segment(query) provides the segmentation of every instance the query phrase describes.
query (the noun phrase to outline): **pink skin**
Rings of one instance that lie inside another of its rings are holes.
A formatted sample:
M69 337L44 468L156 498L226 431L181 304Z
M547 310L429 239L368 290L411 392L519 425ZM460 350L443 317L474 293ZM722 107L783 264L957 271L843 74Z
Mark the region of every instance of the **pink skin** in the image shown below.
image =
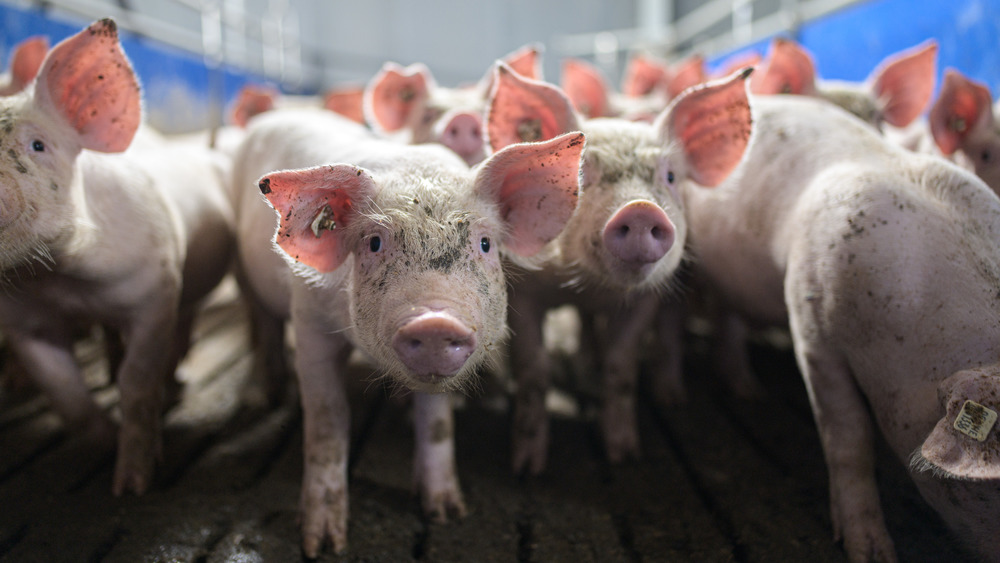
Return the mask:
M1000 303L996 298L1000 220L1000 202L984 183L971 174L934 157L910 153L887 142L871 128L829 104L804 97L754 97L756 135L742 169L717 191L686 189L687 216L702 275L735 311L760 323L790 326L797 361L807 388L829 472L831 518L835 538L842 539L850 561L895 561L893 542L886 528L876 482L875 432L881 432L901 463L908 464L915 450L922 453L910 471L921 494L953 529L985 558L995 558L999 519L994 434L980 445L952 430L958 404L969 398L996 407Z
M8 96L21 91L31 83L35 78L47 53L49 46L48 39L40 36L26 39L15 46L11 59L8 73L0 77L0 96Z
M1000 124L994 114L993 101L988 88L983 84L969 79L956 70L948 68L939 98L934 102L928 117L930 131L940 152L960 165L973 171L991 187L995 193L1000 194Z
M673 245L675 237L675 229L669 218L658 205L650 201L641 200L628 203L614 214L604 227L603 234L604 244L612 254L625 263L640 268L652 266L667 254Z
M349 411L343 380L352 349L362 349L391 384L414 392L415 479L424 511L437 522L464 515L465 508L455 462L452 413L447 393L467 388L479 367L493 363L506 335L506 284L500 251L527 260L558 234L576 207L583 136L576 132L545 143L518 144L494 155L473 172L451 150L431 144L412 146L375 138L365 129L332 113L284 110L263 115L252 124L234 167L234 181L239 191L240 282L254 310L256 346L261 349L262 368L284 373L284 322L289 320L296 339L295 371L301 391L305 426L303 487L300 500L303 551L314 558L329 540L337 552L347 546ZM260 200L263 192L273 209Z
M459 372L473 352L476 346L476 336L474 331L450 314L438 311L428 311L408 320L398 329L393 337L392 345L403 364L419 379L432 381L436 378L453 376Z
M454 88L438 86L430 70L424 64L414 64L404 68L396 63L386 63L378 74L370 80L364 91L362 104L365 120L377 131L387 135L406 134L410 143L440 143L455 151L471 166L483 160L486 156L483 141L481 116L486 104L486 98L492 87L492 74L488 73L476 85ZM527 46L509 54L502 59L528 78L540 78L540 46Z
M0 110L14 125L2 132L7 151L0 164L5 180L0 187L5 227L0 238L2 277L15 288L0 298L0 322L16 356L50 398L68 426L97 441L118 444L112 489L115 494L145 491L151 484L154 466L161 449L160 421L163 387L186 349L198 300L212 290L226 272L233 245L231 212L222 181L223 171L209 152L152 141L147 148L129 148L141 120L140 91L131 67L120 46L114 21L101 20L55 46L44 60L33 88L0 100ZM74 329L96 322L124 336L123 356L111 360L121 397L121 426L118 430L90 398L73 355Z
M659 115L656 124L636 123L620 119L580 119L567 96L549 83L525 80L500 64L487 120L490 146L495 150L528 137L545 139L580 126L588 134L580 208L549 249L542 269L519 276L512 285L510 322L512 327L511 362L518 385L514 405L513 470L540 473L547 462L548 422L543 403L549 380L549 358L541 343L541 324L547 309L569 303L576 305L587 319L606 318L608 330L598 336L597 354L605 390L600 420L607 456L615 462L640 454L634 408L639 343L659 307L657 289L668 285L683 254L686 227L677 190L688 179L709 187L723 180L739 161L749 136L750 116L742 74L687 93Z

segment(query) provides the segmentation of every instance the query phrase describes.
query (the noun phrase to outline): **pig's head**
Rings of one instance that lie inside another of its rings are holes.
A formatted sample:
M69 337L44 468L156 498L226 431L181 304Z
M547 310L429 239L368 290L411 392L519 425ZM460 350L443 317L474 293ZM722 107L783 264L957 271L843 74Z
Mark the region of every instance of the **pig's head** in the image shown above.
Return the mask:
M498 64L498 77L487 118L490 145L495 151L511 143L532 139L545 139L579 127L587 133L588 145L584 157L584 170L580 206L556 242L555 265L574 274L579 285L603 286L625 291L655 289L667 285L683 257L686 232L680 186L689 180L710 187L720 183L741 159L750 133L750 115L743 74L687 91L660 115L655 125L611 118L587 120L581 123L567 97L556 87L542 82L526 80Z
M948 69L938 98L934 103L929 114L930 129L938 147L946 156L961 152L980 178L986 182L994 192L1000 194L1000 123L995 118L990 92L986 86L970 79L953 69Z
M31 83L35 78L49 47L48 39L42 35L26 39L15 46L9 65L9 71L0 77L0 96L8 96L21 91Z
M753 79L751 89L754 94L792 94L822 97L846 110L881 131L883 122L898 127L905 127L920 115L930 100L934 88L937 45L933 40L904 51L891 55L881 62L864 83L829 81L818 84L812 55L801 45L792 40L780 38L774 40L762 72Z
M130 64L120 47L115 22L105 18L55 46L44 60L33 87L13 96L0 99L0 271L34 261L47 262L55 254L80 242L92 228L83 198L82 182L76 167L76 158L83 149L118 153L128 147L140 123L141 111L139 86Z
M993 557L1000 551L1000 538L997 534L997 523L1000 519L1000 430L997 423L997 415L1000 410L1000 366L995 364L957 372L939 385L938 396L943 416L911 459L911 470L922 494L956 533L978 552Z
M461 157L470 165L480 162L485 157L482 127L483 96L476 88L443 88L437 86L427 66L416 64L404 68L394 63L386 63L378 74L369 82L364 93L363 108L366 120L373 128L384 133L409 132L410 142L416 144L436 142L448 147Z
M468 384L478 366L495 361L506 332L506 286L500 252L531 257L557 236L577 206L583 133L571 133L543 143L518 144L498 152L471 173L463 166L441 166L440 148L414 148L415 156L391 171L372 172L347 164L271 173L261 178L260 187L280 216L275 244L300 275L308 275L318 284L329 283L337 270L347 283L353 329L361 348L397 383L413 390L436 391L459 389Z

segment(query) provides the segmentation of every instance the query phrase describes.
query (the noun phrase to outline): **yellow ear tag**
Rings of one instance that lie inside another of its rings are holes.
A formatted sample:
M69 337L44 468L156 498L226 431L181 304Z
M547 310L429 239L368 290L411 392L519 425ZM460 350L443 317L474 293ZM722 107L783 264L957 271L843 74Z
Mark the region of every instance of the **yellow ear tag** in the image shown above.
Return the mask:
M955 421L953 427L964 434L975 439L980 442L985 441L990 431L993 427L997 420L998 416L997 412L985 406L968 399L964 404Z

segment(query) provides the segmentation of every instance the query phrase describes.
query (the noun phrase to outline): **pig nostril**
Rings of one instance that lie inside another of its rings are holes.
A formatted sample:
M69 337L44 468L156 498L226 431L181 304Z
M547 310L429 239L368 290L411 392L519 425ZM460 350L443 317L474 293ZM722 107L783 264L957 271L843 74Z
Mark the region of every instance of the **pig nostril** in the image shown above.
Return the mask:
M665 240L666 236L665 232L659 226L654 226L651 230L651 235L654 239L659 240Z

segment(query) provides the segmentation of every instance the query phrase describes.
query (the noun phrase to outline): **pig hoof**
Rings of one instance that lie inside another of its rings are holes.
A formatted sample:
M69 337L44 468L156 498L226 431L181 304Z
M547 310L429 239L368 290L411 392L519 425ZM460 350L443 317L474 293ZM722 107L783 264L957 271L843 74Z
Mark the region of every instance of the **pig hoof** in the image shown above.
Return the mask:
M887 533L881 534L874 530L856 530L856 534L849 534L845 537L844 545L849 561L868 561L884 563L896 563L897 559L893 542Z
M464 517L467 513L460 490L458 490L440 492L428 498L424 503L424 511L427 517L432 521L436 523L445 523L450 519L452 520Z
M137 464L134 466L128 466L119 461L116 468L112 491L115 496L120 496L129 491L133 492L138 495L145 493L151 481L152 470L151 463L149 468L144 467L145 464Z
M321 494L313 499L305 498L302 513L302 546L304 554L309 558L316 558L319 554L329 538L335 553L342 553L347 548L347 519L348 513L346 492L326 489Z

